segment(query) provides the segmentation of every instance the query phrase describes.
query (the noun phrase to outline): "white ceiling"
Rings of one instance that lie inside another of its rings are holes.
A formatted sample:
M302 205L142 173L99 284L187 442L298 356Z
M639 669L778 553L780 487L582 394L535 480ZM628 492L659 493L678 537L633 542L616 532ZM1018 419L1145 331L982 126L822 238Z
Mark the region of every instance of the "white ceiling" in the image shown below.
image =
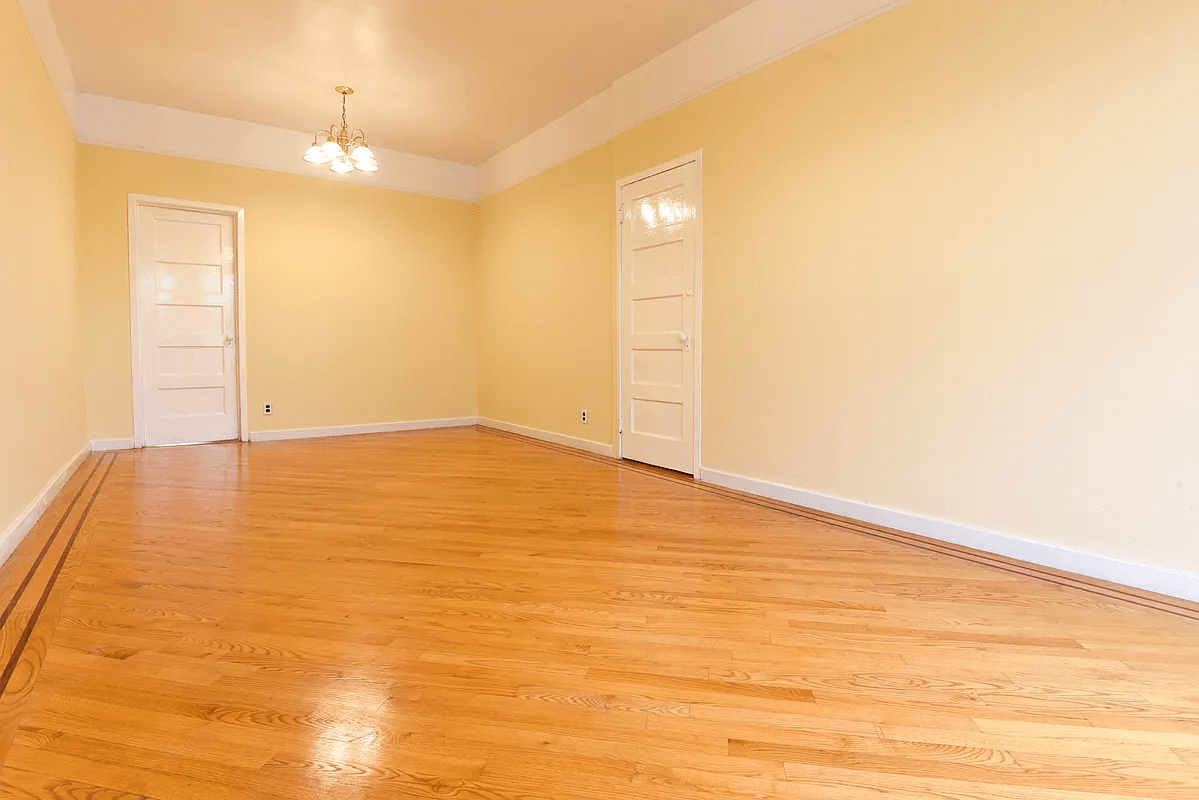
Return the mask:
M364 128L377 146L473 165L480 163L606 88L616 79L751 2L737 0L203 0L49 0L57 28L80 92L197 112L300 131L327 127L341 115L334 84L347 83L357 90L349 105L350 126Z

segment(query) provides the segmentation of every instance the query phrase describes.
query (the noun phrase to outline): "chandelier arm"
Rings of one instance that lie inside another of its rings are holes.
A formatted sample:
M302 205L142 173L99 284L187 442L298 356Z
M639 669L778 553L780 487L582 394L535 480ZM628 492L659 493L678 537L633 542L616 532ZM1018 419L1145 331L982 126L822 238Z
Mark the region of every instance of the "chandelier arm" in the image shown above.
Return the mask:
M348 95L354 93L350 87L339 86L335 89L342 95L342 113L339 128L336 122L327 129L319 131L315 136L314 146L319 145L325 150L325 159L331 159L330 169L341 174L350 170L339 168L350 164L350 153L360 148L369 150L366 133L362 129L356 128L351 131L348 124ZM359 163L353 167L364 171L378 171L378 166L373 157ZM318 160L310 163L327 163ZM322 146L321 138L325 140Z

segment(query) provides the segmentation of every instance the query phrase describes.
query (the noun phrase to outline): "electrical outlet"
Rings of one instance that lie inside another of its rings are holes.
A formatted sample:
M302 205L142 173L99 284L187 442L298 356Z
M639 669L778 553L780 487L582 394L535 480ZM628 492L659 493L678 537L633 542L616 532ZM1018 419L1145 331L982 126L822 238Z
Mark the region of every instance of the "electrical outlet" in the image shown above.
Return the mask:
M273 407L271 403L264 403L263 407L263 411L264 415L271 415L273 412Z
M585 409L583 409L581 415L581 422L584 424L588 424L588 411Z

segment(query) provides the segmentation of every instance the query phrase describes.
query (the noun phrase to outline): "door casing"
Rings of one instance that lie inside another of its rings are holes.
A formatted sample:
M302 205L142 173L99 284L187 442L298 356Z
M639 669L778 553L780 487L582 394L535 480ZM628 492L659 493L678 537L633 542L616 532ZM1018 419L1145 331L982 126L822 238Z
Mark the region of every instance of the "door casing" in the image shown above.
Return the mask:
M694 162L697 169L697 194L695 226L694 305L694 330L692 336L694 359L694 397L693 432L694 448L693 475L698 481L702 475L702 348L703 342L702 303L703 288L702 275L702 262L703 174L701 149L616 181L615 200L615 213L617 233L616 300L616 357L614 361L616 372L616 391L615 406L617 410L616 457L623 460L623 423L624 374L622 369L624 318L623 278L625 266L623 262L623 227L620 223L623 187Z
M246 372L246 315L244 283L244 208L239 207L130 193L128 197L130 316L133 398L134 448L146 447L146 432L144 416L144 395L140 313L141 308L138 290L138 216L141 208L152 207L221 214L232 218L235 242L235 284L238 420L239 441L249 442L249 411Z

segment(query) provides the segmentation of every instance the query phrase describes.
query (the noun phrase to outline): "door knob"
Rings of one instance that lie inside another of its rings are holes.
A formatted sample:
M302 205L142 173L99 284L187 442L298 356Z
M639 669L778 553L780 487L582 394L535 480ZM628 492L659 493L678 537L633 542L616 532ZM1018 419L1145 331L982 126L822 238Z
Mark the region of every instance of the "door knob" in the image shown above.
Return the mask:
M690 333L687 331L676 331L680 342L682 343L685 349L690 349Z
M232 346L236 338L232 335L226 335L224 341L224 346L228 347Z

